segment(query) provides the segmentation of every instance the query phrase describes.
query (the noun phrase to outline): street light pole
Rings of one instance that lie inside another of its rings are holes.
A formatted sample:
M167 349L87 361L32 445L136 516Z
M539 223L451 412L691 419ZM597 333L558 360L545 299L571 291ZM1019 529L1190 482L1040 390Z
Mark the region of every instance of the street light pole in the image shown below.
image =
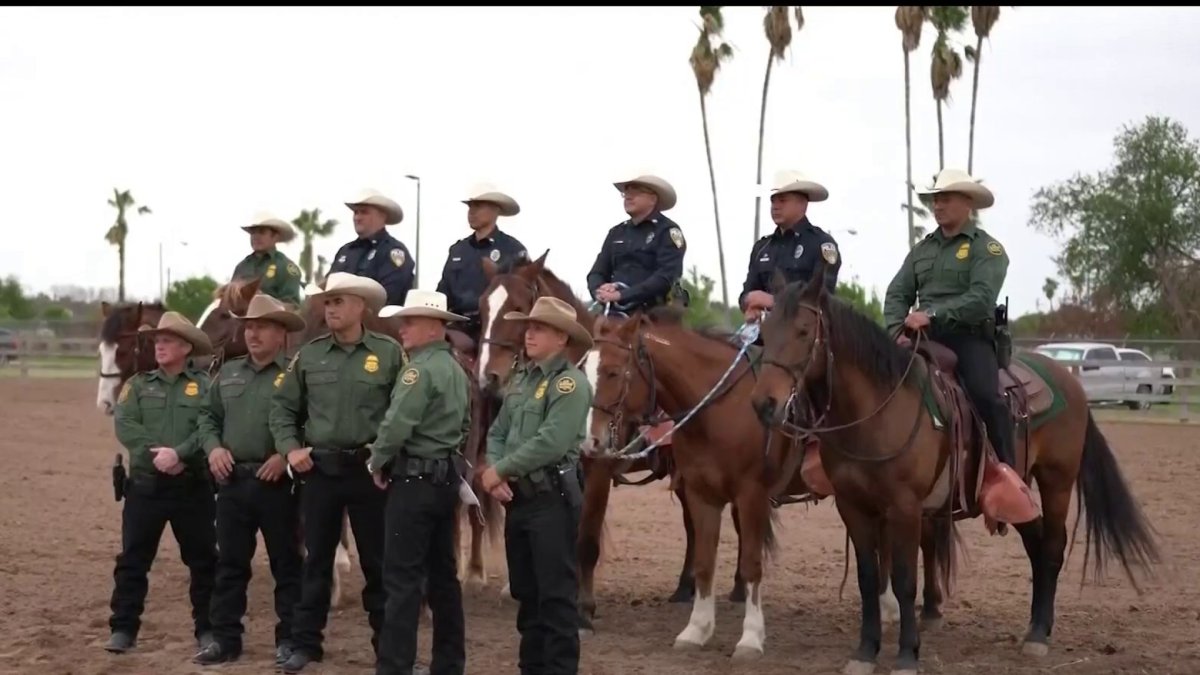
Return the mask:
M421 259L420 246L421 218L421 180L419 176L409 174L405 177L416 182L416 221L414 251L414 286L419 286L418 266Z

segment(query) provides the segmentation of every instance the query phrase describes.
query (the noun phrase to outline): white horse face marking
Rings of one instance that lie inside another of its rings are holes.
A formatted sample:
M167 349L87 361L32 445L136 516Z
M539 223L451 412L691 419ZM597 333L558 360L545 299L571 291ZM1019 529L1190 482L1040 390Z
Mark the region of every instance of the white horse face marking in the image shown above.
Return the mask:
M220 299L214 299L207 307L198 320L195 325L202 330L204 329L204 325L209 317L220 305Z
M481 387L486 387L486 374L490 359L491 346L486 341L491 339L495 322L508 298L508 294L503 285L498 285L486 298L488 319L482 333L483 343L480 350L479 369L479 382Z
M98 377L98 390L96 404L98 409L105 414L112 414L116 403L117 391L120 380L116 377L104 377L103 374L115 374L119 372L117 361L117 345L113 343L101 342L98 349L100 361L100 377Z
M593 348L586 353L584 359L584 372L587 379L591 386L593 393L597 390L599 373L598 368L600 360L600 353L598 349ZM584 429L585 438L591 434L593 419L593 408L590 406L587 412L586 421Z

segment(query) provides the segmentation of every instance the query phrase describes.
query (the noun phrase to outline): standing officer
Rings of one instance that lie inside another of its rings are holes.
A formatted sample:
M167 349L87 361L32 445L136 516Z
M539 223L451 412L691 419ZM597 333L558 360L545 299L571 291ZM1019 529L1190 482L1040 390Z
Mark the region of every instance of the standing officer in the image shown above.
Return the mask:
M677 299L686 305L687 299L681 284L686 243L679 225L662 214L676 205L676 192L667 181L655 175L642 175L630 180L613 184L623 195L625 211L631 218L611 228L587 278L589 291L596 302L613 304L617 309L627 312L655 307Z
M121 389L115 412L115 435L129 453L130 475L127 482L122 519L122 549L116 560L110 619L111 636L105 648L112 653L123 653L135 645L148 588L148 575L164 529L168 521L190 575L189 592L198 647L204 649L212 640L209 608L216 563L213 496L200 446L197 422L208 383L205 373L185 367L189 357L211 354L211 344L207 336L177 312L165 312L156 329L141 329L153 338L157 369L134 375Z
M232 275L233 280L261 278L260 292L297 307L300 303L300 292L301 276L299 268L284 254L277 249L277 245L294 239L295 231L289 223L268 213L258 213L250 225L242 226L243 230L249 233L252 252L237 264Z
M820 258L827 264L825 280L829 293L835 293L841 261L836 242L830 234L812 224L806 216L809 203L825 201L828 197L828 191L823 185L808 179L802 173L795 171L782 171L777 173L771 197L771 216L777 227L775 232L761 238L753 245L747 275L739 301L747 322L757 321L763 311L773 308L773 297L769 291L774 272L779 269L788 283L805 282L811 279Z
M324 301L324 319L331 332L310 342L293 357L273 398L269 424L278 451L287 453L287 461L302 483L300 506L307 554L303 566L301 599L294 612L292 632L293 652L282 666L285 673L297 673L310 662L323 660L322 635L329 610L333 561L341 530L343 511L348 511L364 577L363 602L372 630L372 646L378 655L378 641L383 622L385 598L382 583L382 568L385 494L374 486L365 465L371 443L388 409L390 396L402 363L401 347L394 339L365 329L361 320L367 311L377 311L385 304L385 290L371 278L341 272L329 274L324 290L308 294Z
M284 480L287 460L276 451L268 423L272 394L283 381L286 362L283 349L289 332L305 330L305 321L273 297L259 293L251 299L245 317L234 317L245 321L245 341L249 355L225 362L209 392L200 419L200 442L208 457L208 466L219 486L216 508L216 527L219 555L211 612L214 641L194 657L196 664L209 665L235 660L241 655L244 617L257 532L262 531L275 584L275 609L278 621L275 628L276 664L282 664L291 654L292 613L300 595L301 558L296 541L298 514L290 480Z
M579 646L576 598L578 590L576 544L582 497L578 453L594 392L584 374L570 363L564 354L570 340L590 349L593 343L588 330L577 322L574 308L555 297L539 297L529 314L507 312L505 319L526 321L525 348L529 362L513 382L488 436L488 468L481 478L482 484L496 499L508 503L505 537L511 594L519 603L517 627L521 635L519 663L521 673L575 674L578 670Z
M437 291L446 295L449 311L465 316L468 323L459 328L477 343L480 338L481 327L479 323L479 299L488 284L481 262L486 258L497 264L504 264L528 259L526 248L520 241L499 229L496 223L499 216L511 217L520 213L519 205L512 197L488 185L478 186L464 202L468 207L467 218L472 234L454 243L450 248Z
M415 261L404 244L390 235L386 230L386 226L398 224L403 220L403 212L398 203L374 190L365 190L359 198L346 204L353 212L353 223L358 239L343 245L337 252L328 273L345 272L373 279L385 288L387 305L403 305L405 297L414 284Z
M405 307L386 306L378 316L399 318L399 333L409 361L394 390L390 407L373 444L369 467L376 485L387 492L383 581L387 597L377 675L412 675L414 666L423 581L428 578L428 601L434 619L431 670L432 675L463 675L465 667L464 622L461 589L457 576L454 542L460 466L452 461L466 438L470 425L470 384L464 370L454 358L446 338L446 321L463 321L467 318L446 311L447 298L440 292L412 290Z

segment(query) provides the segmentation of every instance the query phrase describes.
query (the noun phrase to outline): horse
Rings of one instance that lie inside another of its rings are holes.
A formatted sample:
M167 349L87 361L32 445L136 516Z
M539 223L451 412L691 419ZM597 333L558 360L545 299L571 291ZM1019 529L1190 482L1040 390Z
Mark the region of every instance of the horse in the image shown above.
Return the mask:
M152 340L144 333L138 331L142 327L154 328L167 310L160 301L149 303L142 302L113 305L107 302L101 303L103 321L101 327L98 349L99 361L97 398L96 403L98 409L106 415L112 415L115 411L118 393L128 379L138 372L152 370L157 367Z
M932 561L926 556L927 580L931 561L939 567L938 581L948 587L954 572L955 520L982 515L1002 523L1000 511L979 498L981 487L999 473L976 414L954 377L954 353L916 334L913 348L900 347L884 329L850 305L829 295L824 282L825 266L822 262L809 284L775 282L775 307L761 325L764 367L751 399L764 428L786 428L785 404L794 394L810 404L813 429L822 443L821 463L833 486L837 508L854 544L861 601L860 643L843 672L854 674L873 672L881 643L880 609L876 599L880 570L875 553L880 546L891 546L891 582L900 604L899 654L892 674L917 673L920 638L915 608L917 549L923 514L941 522ZM1031 616L1021 651L1035 657L1047 655L1054 619L1055 597L1067 539L1066 523L1072 490L1079 494L1080 512L1087 511L1085 570L1091 554L1094 577L1102 576L1106 559L1117 558L1136 589L1133 568L1149 571L1160 560L1154 531L1128 488L1110 446L1096 424L1080 382L1065 367L1037 353L1021 353L1001 373L1001 385L1019 424L1016 469L1026 483L1036 478L1043 514L1027 521L1012 516L1033 570ZM922 620L940 620L940 597L936 585L926 582Z

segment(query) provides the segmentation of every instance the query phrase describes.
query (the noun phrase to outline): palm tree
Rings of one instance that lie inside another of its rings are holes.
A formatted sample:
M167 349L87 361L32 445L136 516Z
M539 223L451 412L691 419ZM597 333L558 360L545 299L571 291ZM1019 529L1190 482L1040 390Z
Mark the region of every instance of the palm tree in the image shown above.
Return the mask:
M937 38L933 48L931 67L931 81L933 96L937 105L939 156L939 171L945 167L944 150L943 105L949 103L949 87L952 81L962 76L962 59L949 40L950 33L965 30L968 14L967 6L935 6L930 10L930 21L937 31Z
M971 17L977 39L977 43L974 48L968 47L964 50L968 59L974 62L969 137L968 164L967 173L973 175L973 157L976 113L981 53L983 41L988 38L993 27L998 20L1000 12L1000 6L971 6Z
M721 14L721 6L700 6L700 13L702 21L697 42L692 51L689 62L695 76L698 88L706 153L713 199L723 299L724 304L728 307L728 291L714 168L708 126L706 100L721 64L732 57L732 47L721 39L723 28L723 18Z
M923 27L928 15L928 8L923 6L898 6L895 15L896 26L902 33L902 50L904 58L905 102L906 166L906 187L907 203L903 206L907 212L908 230L908 238L910 249L918 239L914 220L917 208L913 203L912 157L910 55L919 45Z
M1042 290L1049 303L1049 308L1052 313L1053 311L1053 300L1059 285L1059 282L1055 279L1048 276L1045 280Z
M792 38L791 21L789 17L789 8L794 12L797 33L803 28L804 20L801 6L768 6L764 21L764 32L771 47L765 72L761 106L756 181L756 185L762 185L762 161L764 144L765 126L769 87L773 64L777 60L781 61L789 46ZM754 241L758 240L760 234L761 194L757 194L755 201L754 230Z
M113 187L113 198L108 200L108 204L117 210L117 217L115 222L106 233L105 238L109 243L117 247L119 266L118 302L125 302L126 242L128 233L127 210L132 210L136 205L136 213L140 215L151 214L151 209L146 206L137 206L129 190L121 191Z
M304 273L305 283L311 283L313 279L313 242L315 238L329 236L338 223L334 218L322 222L319 208L311 210L302 210L299 216L291 222L301 234L303 239L303 247L300 255L299 264Z

